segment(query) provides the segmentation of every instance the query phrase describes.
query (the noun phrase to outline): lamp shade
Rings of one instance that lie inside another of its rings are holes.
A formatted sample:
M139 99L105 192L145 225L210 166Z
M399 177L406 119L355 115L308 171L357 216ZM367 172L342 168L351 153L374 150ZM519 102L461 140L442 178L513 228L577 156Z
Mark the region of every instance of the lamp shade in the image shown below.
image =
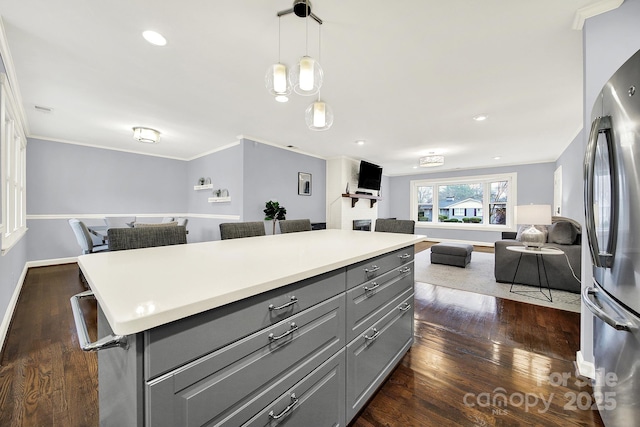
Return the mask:
M134 131L133 138L140 142L147 143L151 143L153 144L158 143L160 136L160 132L156 130L148 128L140 127L134 127L133 130Z
M319 63L309 56L303 56L294 68L292 68L289 74L290 83L296 93L306 96L317 94L322 85L323 79L323 71Z
M321 131L329 129L333 123L333 111L329 105L322 101L318 100L310 105L306 110L305 115L306 124L310 130Z
M291 92L291 87L289 84L286 65L281 63L276 63L269 67L265 75L265 85L270 94L274 95L279 102L285 99L288 99L288 96Z
M529 205L521 205L515 207L515 219L517 224L534 225L549 225L552 223L551 218L551 205L535 205L531 204Z

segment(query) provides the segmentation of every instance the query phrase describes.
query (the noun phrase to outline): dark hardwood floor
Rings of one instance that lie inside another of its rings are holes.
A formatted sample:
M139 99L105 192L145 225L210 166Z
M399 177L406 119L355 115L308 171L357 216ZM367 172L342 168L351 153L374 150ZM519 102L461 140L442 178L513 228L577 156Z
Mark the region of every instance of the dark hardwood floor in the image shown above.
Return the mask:
M506 426L525 425L548 426L603 426L596 410L577 410L593 395L590 387L575 377L573 361L579 346L579 314L459 291L416 282L415 313L415 344L380 390L353 422L351 427L396 426ZM69 302L70 296L83 290L76 264L31 269L27 275L0 363L0 426L58 426L63 427L98 426L97 381L97 359L95 353L85 353L79 349ZM95 302L83 301L86 318L95 318ZM95 322L88 326L95 339Z

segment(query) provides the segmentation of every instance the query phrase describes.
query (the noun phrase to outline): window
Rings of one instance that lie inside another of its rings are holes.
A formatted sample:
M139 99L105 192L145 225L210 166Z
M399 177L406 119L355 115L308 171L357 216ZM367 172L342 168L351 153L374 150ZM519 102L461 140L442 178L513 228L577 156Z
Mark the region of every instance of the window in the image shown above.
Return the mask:
M513 228L513 210L516 200L516 173L508 174L428 180L419 180L411 181L411 208L412 218L417 222L417 226L434 226L483 229L504 228Z
M4 74L0 74L0 162L2 205L0 247L3 254L7 252L26 233L26 146L27 142L14 97L11 91Z

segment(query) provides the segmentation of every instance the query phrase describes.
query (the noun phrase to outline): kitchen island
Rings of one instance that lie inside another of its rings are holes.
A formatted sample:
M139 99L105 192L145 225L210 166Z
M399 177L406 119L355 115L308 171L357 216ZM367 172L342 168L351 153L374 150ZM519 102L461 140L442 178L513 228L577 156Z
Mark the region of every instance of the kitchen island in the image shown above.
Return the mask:
M413 343L413 245L425 236L336 230L317 231L95 254L79 257L79 264L99 304L98 336L121 335L121 345L99 351L100 425L172 426L229 425L346 425L365 404Z

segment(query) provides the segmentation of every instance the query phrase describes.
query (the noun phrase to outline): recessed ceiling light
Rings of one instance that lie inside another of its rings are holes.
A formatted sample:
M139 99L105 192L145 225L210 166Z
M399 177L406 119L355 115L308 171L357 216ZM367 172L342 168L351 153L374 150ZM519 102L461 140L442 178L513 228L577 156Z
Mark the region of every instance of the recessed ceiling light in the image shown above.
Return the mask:
M500 160L501 158L501 156L496 156L492 158L495 160Z
M157 46L164 46L167 44L167 40L160 34L154 31L148 30L142 33L143 37L150 43Z
M361 146L365 144L365 141L363 140L356 140L355 143L356 144Z
M472 118L476 121L483 121L487 119L488 117L488 115L484 114L480 114L475 116Z
M288 102L289 98L285 95L278 95L274 97L277 102L283 103Z

